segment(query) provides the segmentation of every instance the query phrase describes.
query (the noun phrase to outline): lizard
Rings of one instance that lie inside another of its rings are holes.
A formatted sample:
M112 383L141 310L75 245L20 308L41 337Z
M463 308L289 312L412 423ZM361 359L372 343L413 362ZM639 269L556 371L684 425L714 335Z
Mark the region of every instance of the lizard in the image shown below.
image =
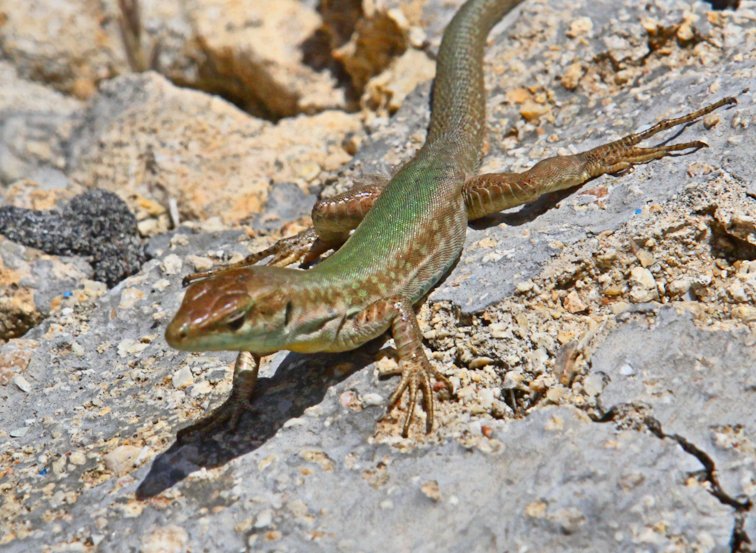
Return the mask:
M195 425L192 431L227 423L235 428L241 413L252 406L250 401L259 369L261 356L284 350L303 353L350 351L390 331L398 356L397 368L389 373L401 378L387 405L392 409L408 393L407 408L402 427L403 436L408 436L420 394L426 415L426 433L432 430L435 412L433 379L453 396L451 381L428 361L414 308L452 268L462 252L468 222L536 199L544 194L576 187L600 175L621 173L636 164L649 162L682 151L695 151L708 145L700 141L640 147L641 142L667 129L692 122L720 107L737 102L730 96L677 118L663 120L647 129L577 154L552 157L538 162L525 172L477 174L485 141L485 94L483 76L483 56L486 39L493 26L522 0L469 0L462 5L444 31L438 54L431 106L431 118L424 146L386 182L370 182L335 197L318 201L312 211L313 227L232 265L221 266L185 277L186 291L181 306L164 333L169 346L186 351L238 350L231 395L203 424ZM331 248L336 251L305 270L285 266L296 260L314 261ZM272 256L268 265L257 265L258 260Z

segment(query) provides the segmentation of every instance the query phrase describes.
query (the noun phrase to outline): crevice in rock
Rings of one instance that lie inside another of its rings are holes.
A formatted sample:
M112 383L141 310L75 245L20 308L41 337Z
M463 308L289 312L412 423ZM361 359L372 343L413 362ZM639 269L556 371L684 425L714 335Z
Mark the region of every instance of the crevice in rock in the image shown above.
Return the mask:
M756 260L756 246L753 242L751 233L755 230L753 220L742 217L738 214L728 217L717 210L717 205L703 212L709 216L706 221L711 231L710 244L713 252L732 261L739 260Z
M734 498L723 490L716 474L716 467L714 462L708 454L686 439L678 434L669 434L665 433L659 421L653 417L647 416L644 421L646 428L656 436L662 440L668 438L678 443L685 452L697 458L700 463L704 466L705 472L705 479L711 486L710 492L722 503L730 506L734 508L738 511L749 511L753 504L748 499L741 501Z
M696 458L703 467L698 479L708 484L707 491L721 503L734 509L734 522L730 542L730 553L744 553L751 551L750 546L752 542L745 529L745 522L747 514L753 507L753 503L747 498L736 498L726 492L720 483L717 474L715 462L707 453L679 434L665 432L660 421L649 414L651 408L646 405L631 402L618 404L613 406L599 415L589 415L594 422L601 423L612 422L624 428L630 427L636 430L647 430L661 440L669 439L677 443L684 452Z

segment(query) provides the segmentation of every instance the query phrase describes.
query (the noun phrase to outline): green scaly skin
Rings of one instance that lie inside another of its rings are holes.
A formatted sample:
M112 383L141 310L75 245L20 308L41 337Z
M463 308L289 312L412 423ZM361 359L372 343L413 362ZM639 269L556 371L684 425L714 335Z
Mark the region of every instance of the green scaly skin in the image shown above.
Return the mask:
M283 349L306 352L351 350L385 332L392 322L383 319L357 329L348 322L380 299L402 298L414 305L445 275L458 258L463 246L468 216L462 195L462 185L478 168L484 139L485 99L482 59L486 37L493 25L520 1L510 0L470 0L460 9L446 29L439 52L430 127L426 144L397 174L346 243L331 256L309 271L271 267L254 267L225 272L190 287L181 309L168 328L167 339L173 347L194 351L217 350L243 350L266 354ZM226 321L238 324L238 313L243 313L247 320L240 328L216 323Z

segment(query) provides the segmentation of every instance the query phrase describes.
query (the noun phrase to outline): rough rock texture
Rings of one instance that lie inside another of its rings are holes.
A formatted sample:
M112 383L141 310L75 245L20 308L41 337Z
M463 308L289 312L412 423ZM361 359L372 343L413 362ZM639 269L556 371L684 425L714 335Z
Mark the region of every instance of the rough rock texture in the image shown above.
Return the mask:
M19 244L36 248L51 254L84 256L93 267L95 279L112 286L139 270L144 261L144 257L137 230L136 219L127 206L116 194L99 189L92 189L74 197L60 210L35 210L10 206L0 206L0 234Z
M25 78L52 84L57 90L85 99L93 95L99 82L127 70L128 66L118 31L116 3L96 0L83 0L79 2L69 2L65 0L32 0L21 2L10 0L1 0L0 5L0 52L4 58L11 60Z
M90 299L94 294L89 293L82 296L80 290L100 288L104 291L105 285L91 281L92 270L83 259L52 256L10 241L0 235L0 339L5 340L23 335L53 311L60 308L63 298L79 293L78 301Z
M263 209L266 203L271 186L280 183L296 183L306 191L326 171L334 171L350 158L342 146L344 135L360 131L358 118L339 112L326 112L310 117L286 119L275 125L248 116L226 102L200 92L179 89L154 73L118 78L102 86L101 92L87 111L82 128L69 145L71 179L85 186L95 186L114 191L131 200L141 197L165 207L170 197L175 199L182 215L191 219L217 217L227 222L236 222ZM162 217L147 234L166 228L167 218L163 207Z
M350 76L352 84L358 91L362 91L369 79L387 68L394 58L404 53L409 46L410 21L405 17L405 11L417 14L418 2L405 3L403 8L395 2L390 2L391 6L384 4L377 6L371 2L362 2L358 0L328 0L321 5L324 21L323 32L327 35L333 51L333 56Z
M65 144L71 135L76 115L82 107L80 102L39 84L20 78L15 67L4 61L0 61L0 184L8 184L19 179L37 179L63 188L68 182L64 173L66 167ZM0 187L0 195L4 192Z
M183 7L186 13L191 14L192 26L206 59L200 70L201 77L207 82L205 89L217 88L231 98L237 98L252 111L258 110L276 117L315 112L330 108L345 107L344 90L337 88L337 80L328 71L317 71L303 62L303 45L314 35L322 20L316 11L307 9L297 0L264 0L242 3L225 0L196 0Z
M25 78L49 83L56 89L83 99L93 97L99 84L115 76L152 69L163 74L177 84L220 94L251 112L274 118L289 116L304 112L311 113L345 105L344 91L331 71L311 67L305 62L307 45L321 24L321 17L314 9L294 0L261 0L254 2L239 2L231 0L192 0L188 2L143 0L87 0L79 4L56 0L37 0L26 2L3 0L0 4L0 52L16 66Z
M0 347L0 541L6 551L50 550L473 551L748 551L756 533L754 518L754 336L756 332L756 269L754 251L753 96L754 53L753 4L744 2L737 13L707 12L708 4L660 0L645 3L530 1L493 32L488 60L490 151L483 170L520 169L554 153L587 148L726 95L737 94L739 103L683 130L677 141L703 139L711 148L642 166L621 177L601 177L577 191L475 225L459 265L419 313L432 362L455 383L456 398L439 398L435 433L424 436L422 414L406 440L398 435L403 406L385 415L385 403L397 381L378 379L377 372L394 364L391 346L374 345L338 356L280 353L264 361L254 402L259 412L242 418L239 430L177 444L176 430L201 419L229 393L231 353L186 354L168 349L161 336L181 297L180 276L259 248L268 238L208 221L151 238L144 269L96 299L73 297L23 338ZM246 147L247 133L215 130L249 124L250 134L276 131L198 93L179 90L151 75L112 80L87 111L88 128L70 157L78 174L118 178L151 148L161 148L150 183L166 177L166 195L178 196L180 162L200 174L200 150L216 171L227 171L214 149ZM427 85L410 95L393 118L367 115L368 139L357 134L331 143L358 153L349 168L303 172L272 162L273 172L293 171L268 193L273 210L246 222L265 231L302 213L290 208L290 195L311 206L311 187L327 183L326 194L337 193L364 173L389 172L422 144L427 118ZM130 115L118 98L139 98L137 83L164 103L168 130L184 99L191 126L209 120L211 142L183 143L177 129L167 142L144 135L153 123L139 109ZM444 25L459 2L419 2L431 57ZM302 226L295 220L282 232L292 233Z
M756 335L746 332L711 332L697 328L689 317L666 309L661 311L655 325L650 328L635 324L622 327L611 333L591 358L592 372L606 376L607 381L602 393L602 400L606 406L629 405L642 406L645 423L651 416L664 434L677 436L697 446L716 468L717 477L722 489L741 502L756 500L756 430L742 422L753 418L752 409L756 387ZM674 338L666 342L659 342L659 334ZM644 348L628 347L638 343L647 344Z

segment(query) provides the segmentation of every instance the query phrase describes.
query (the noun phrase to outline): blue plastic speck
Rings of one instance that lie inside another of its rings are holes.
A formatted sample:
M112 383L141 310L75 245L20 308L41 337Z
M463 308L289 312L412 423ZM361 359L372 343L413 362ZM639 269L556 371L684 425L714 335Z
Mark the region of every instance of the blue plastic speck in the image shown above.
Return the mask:
M634 213L637 215L641 214L642 213L642 209L638 208L639 209L635 209Z
M72 295L73 295L71 291L66 291L63 293L63 297L66 298L72 297Z

